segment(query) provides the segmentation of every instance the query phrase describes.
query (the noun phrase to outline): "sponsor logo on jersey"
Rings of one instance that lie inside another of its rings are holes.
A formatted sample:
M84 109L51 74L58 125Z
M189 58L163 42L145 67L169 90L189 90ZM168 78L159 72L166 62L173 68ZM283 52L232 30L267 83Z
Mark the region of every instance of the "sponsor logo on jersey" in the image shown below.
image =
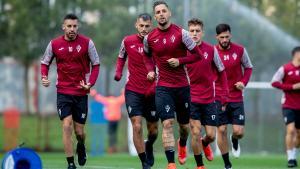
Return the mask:
M69 51L69 52L73 52L73 47L68 47Z

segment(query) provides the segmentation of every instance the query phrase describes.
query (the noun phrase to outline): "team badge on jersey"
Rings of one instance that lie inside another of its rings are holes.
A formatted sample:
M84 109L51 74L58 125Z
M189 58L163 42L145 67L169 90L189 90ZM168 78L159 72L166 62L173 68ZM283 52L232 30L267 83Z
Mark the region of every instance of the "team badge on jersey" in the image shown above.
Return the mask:
M176 38L175 37L173 34L170 39L172 43L174 43Z
M76 49L78 53L80 52L81 48L81 46L79 45L77 45Z
M235 53L234 52L232 56L235 61L237 58L237 54Z
M300 73L300 71L298 70L296 70L295 73L298 77Z
M143 53L143 47L138 47L138 51L139 53Z
M204 52L204 58L207 59L208 57L208 53L206 52Z

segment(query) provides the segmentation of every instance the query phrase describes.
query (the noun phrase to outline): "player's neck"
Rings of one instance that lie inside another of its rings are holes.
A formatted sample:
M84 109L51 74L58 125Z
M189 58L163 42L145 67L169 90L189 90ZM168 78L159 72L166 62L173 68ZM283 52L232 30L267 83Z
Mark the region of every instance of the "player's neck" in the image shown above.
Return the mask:
M171 22L168 22L168 23L162 26L163 25L158 24L158 28L161 30L165 30L169 28L171 26Z
M202 40L201 40L196 43L198 46L202 44Z
M72 39L67 37L67 35L64 35L64 39L67 41L72 41L76 39L78 35L78 34L73 38Z

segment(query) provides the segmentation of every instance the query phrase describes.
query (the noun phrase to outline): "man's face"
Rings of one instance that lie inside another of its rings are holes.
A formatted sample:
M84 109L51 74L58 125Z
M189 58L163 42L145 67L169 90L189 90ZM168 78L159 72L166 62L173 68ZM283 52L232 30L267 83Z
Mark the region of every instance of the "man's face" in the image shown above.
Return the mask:
M293 57L293 60L298 63L300 63L300 52L296 52Z
M161 5L157 5L154 10L154 16L159 25L164 26L169 22L169 18L171 17L171 13L167 7L163 4L159 4Z
M65 34L65 37L69 40L74 40L76 37L78 33L78 20L66 19L63 24L63 30Z
M190 36L197 45L202 39L203 35L203 30L201 26L197 24L193 24L189 26L189 34Z
M227 49L229 46L231 41L231 37L232 37L230 32L228 31L224 32L223 32L216 36L217 39L219 44L223 49Z
M137 30L139 35L142 37L146 36L151 30L152 28L152 24L151 20L144 21L142 18L138 18L136 23L135 26Z

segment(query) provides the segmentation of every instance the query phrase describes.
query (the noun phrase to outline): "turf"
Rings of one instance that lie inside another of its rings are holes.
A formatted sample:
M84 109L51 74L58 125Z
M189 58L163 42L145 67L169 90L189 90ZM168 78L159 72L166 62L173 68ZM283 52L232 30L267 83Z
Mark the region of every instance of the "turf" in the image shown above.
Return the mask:
M111 155L107 155L95 157L96 156L89 156L86 166L81 168L88 169L140 169L141 167L139 162L138 157L130 156L127 154L115 154ZM232 159L233 167L235 169L282 169L286 168L286 161L284 155L244 155L237 159ZM67 168L66 163L64 158L64 154L60 153L39 153L42 159L43 167L45 169L63 169ZM223 163L221 157L217 156L212 162L204 161L207 169L223 169ZM166 160L163 154L156 154L155 159L155 164L151 169L166 169ZM194 169L195 165L194 160L192 155L190 155L185 165L182 166L178 164L177 167L179 169Z

